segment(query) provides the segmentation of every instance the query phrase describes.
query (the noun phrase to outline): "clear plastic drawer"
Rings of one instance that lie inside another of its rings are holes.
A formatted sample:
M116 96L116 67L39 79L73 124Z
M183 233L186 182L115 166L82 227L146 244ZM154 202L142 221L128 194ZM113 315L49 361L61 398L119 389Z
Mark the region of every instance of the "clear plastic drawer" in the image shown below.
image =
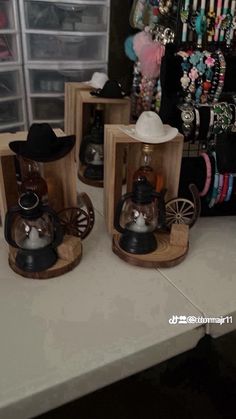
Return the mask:
M29 60L43 60L77 61L79 60L84 61L106 61L106 36L79 36L59 35L37 34L27 34Z
M0 30L10 29L14 29L16 28L16 24L14 18L13 6L13 2L12 1L0 0Z
M1 102L0 103L0 128L1 126L2 125L7 125L19 123L19 124L22 122L23 118L22 100L20 99L18 100L12 100Z
M22 94L22 81L20 77L20 74L18 70L8 70L6 71L1 71L0 74L0 99L5 98L11 96L17 96L21 94Z
M5 128L1 128L1 124L0 126L0 133L8 132L13 133L23 131L27 130L26 129L25 125L15 125L11 127L10 126L6 128L5 126Z
M54 129L58 128L63 130L64 132L64 120L63 120L59 122L58 121L56 122L50 122L50 126Z
M0 32L0 65L2 61L3 62L17 62L18 60L17 47L17 39L15 34L1 34Z
M105 68L95 69L91 69L59 70L49 69L51 70L37 69L29 69L30 89L30 93L41 93L45 94L56 93L64 93L64 86L65 82L80 82L87 81L91 79L92 75L95 71L104 72L107 70Z
M56 120L63 119L64 117L64 99L63 97L61 98L33 98L31 99L32 103L32 107L33 119L36 120Z
M103 5L94 5L69 3L37 1L25 1L25 13L26 27L29 29L52 30L67 31L91 32L106 31L107 27L108 14L107 13L107 7Z

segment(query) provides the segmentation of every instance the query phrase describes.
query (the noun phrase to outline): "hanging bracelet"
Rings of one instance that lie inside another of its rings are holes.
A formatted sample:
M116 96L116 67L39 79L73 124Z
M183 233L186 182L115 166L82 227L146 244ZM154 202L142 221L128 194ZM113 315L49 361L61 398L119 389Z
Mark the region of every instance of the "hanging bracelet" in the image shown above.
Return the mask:
M200 115L199 111L196 107L194 108L195 112L195 130L193 142L194 142L198 139L199 135L200 123Z
M217 166L216 153L217 152L212 152L213 158L214 156L215 168L214 182L213 189L211 195L209 205L208 203L209 208L212 208L215 204L216 199L218 194L219 178L219 174Z
M225 58L224 57L223 53L219 50L218 49L217 54L219 58L219 68L220 66L219 73L219 79L217 88L214 96L213 103L219 102L218 101L223 89L225 76L226 66Z
M214 119L214 112L212 108L210 108L210 118L209 127L207 135L207 139L208 141L211 137L213 133Z
M203 189L199 194L199 196L204 197L208 192L210 187L212 172L211 167L211 163L209 157L207 153L201 153L201 155L204 159L206 166L206 177L205 184Z
M222 191L219 201L219 203L222 203L225 199L226 198L229 184L229 174L225 173L224 176L224 180L223 184Z
M224 102L221 102L213 105L214 119L213 133L217 135L223 133L229 129L231 125L232 117L232 111L228 103Z
M230 199L232 194L233 188L233 184L234 178L232 174L229 174L228 187L227 196L226 194L225 202L228 202Z
M224 176L223 174L219 174L219 180L218 193L215 203L216 205L219 201L221 196L223 185L224 180Z

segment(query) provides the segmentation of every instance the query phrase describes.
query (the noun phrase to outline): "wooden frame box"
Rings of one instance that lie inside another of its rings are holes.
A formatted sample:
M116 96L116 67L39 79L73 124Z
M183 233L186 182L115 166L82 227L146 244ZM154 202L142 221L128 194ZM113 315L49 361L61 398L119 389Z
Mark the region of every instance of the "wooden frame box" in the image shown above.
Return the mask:
M46 163L42 163L43 177L51 186L48 190L48 196L49 204L56 212L69 207L77 207L77 170L74 152L73 148L70 153L58 160ZM7 211L10 207L17 204L19 193L18 193L16 173L15 162L15 155L9 148L9 142L17 140L26 140L27 136L27 132L19 132L15 133L6 133L0 134L0 209L2 221L4 225L4 218ZM65 135L63 131L59 129L55 129L54 131L58 137Z
M81 180L91 185L98 186L103 186L103 181L98 182L85 179L83 176L84 167L79 161L79 151L82 139L87 134L88 130L88 126L91 114L91 111L95 104L99 104L104 105L105 123L108 124L123 124L127 125L130 121L130 113L131 107L130 98L126 97L121 99L115 99L101 98L94 96L92 96L88 90L77 90L76 95L76 156L78 160L78 174Z
M76 95L77 91L82 90L91 90L92 88L89 84L81 82L69 82L65 83L65 92L64 113L64 129L66 134L69 135L75 135L76 133Z
M142 143L130 137L122 131L120 125L105 125L105 132L104 155L104 212L107 229L110 234L117 233L114 228L114 216L118 201L123 193L132 191L132 180L134 172L139 168ZM177 197L178 193L179 180L183 147L183 136L179 133L175 139L165 143L155 145L155 149L153 153L153 160L154 166L161 169L164 176L164 187L167 188L166 199L167 200ZM124 171L124 160L126 160L126 166ZM126 176L126 185L124 185L124 179Z

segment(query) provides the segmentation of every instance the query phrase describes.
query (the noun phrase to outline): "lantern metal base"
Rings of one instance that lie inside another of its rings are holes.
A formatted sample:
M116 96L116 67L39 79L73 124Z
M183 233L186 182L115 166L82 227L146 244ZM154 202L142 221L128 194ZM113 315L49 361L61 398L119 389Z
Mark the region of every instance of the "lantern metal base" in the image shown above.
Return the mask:
M126 252L133 254L145 254L150 253L156 250L157 248L157 241L155 236L152 232L140 233L135 232L128 230L126 230L121 236L119 242L120 247Z
M20 269L16 263L16 257L18 249L14 248L10 246L9 259L9 264L13 271L22 276L28 278L37 279L41 279L43 280L56 277L63 275L68 272L75 268L79 263L82 257L82 245L81 241L78 237L72 236L65 236L61 245L57 249L58 258L55 264L48 269L38 272L31 272Z
M129 264L141 267L150 268L167 268L175 266L182 262L185 258L188 252L189 245L188 240L189 235L188 226L184 225L173 224L170 233L157 233L156 237L158 244L158 248L154 251L150 253L146 254L132 254L125 251L121 248L120 243L120 234L114 234L113 239L112 248L114 253L120 258Z
M103 180L103 175L104 169L103 165L96 165L88 164L84 171L84 177L90 179L90 180L101 181Z
M41 249L33 250L27 250L21 249L17 251L15 262L18 267L22 270L28 272L40 272L45 270L49 268L55 264L58 258L55 249L49 246Z
M86 184L90 186L96 187L103 188L103 180L95 180L87 178L84 176L84 172L86 168L86 166L84 165L80 165L78 169L78 176L79 180L85 184Z

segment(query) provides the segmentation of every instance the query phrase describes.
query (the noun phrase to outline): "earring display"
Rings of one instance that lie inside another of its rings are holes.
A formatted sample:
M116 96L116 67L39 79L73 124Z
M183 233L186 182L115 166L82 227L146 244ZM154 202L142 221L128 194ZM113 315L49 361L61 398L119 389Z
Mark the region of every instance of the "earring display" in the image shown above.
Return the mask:
M233 40L235 28L235 8L236 4L235 0L195 0L192 2L185 0L182 4L180 12L180 19L182 26L181 42L186 43L190 42L195 44L199 48L208 46L213 42L217 44L221 43L226 45L229 49Z

